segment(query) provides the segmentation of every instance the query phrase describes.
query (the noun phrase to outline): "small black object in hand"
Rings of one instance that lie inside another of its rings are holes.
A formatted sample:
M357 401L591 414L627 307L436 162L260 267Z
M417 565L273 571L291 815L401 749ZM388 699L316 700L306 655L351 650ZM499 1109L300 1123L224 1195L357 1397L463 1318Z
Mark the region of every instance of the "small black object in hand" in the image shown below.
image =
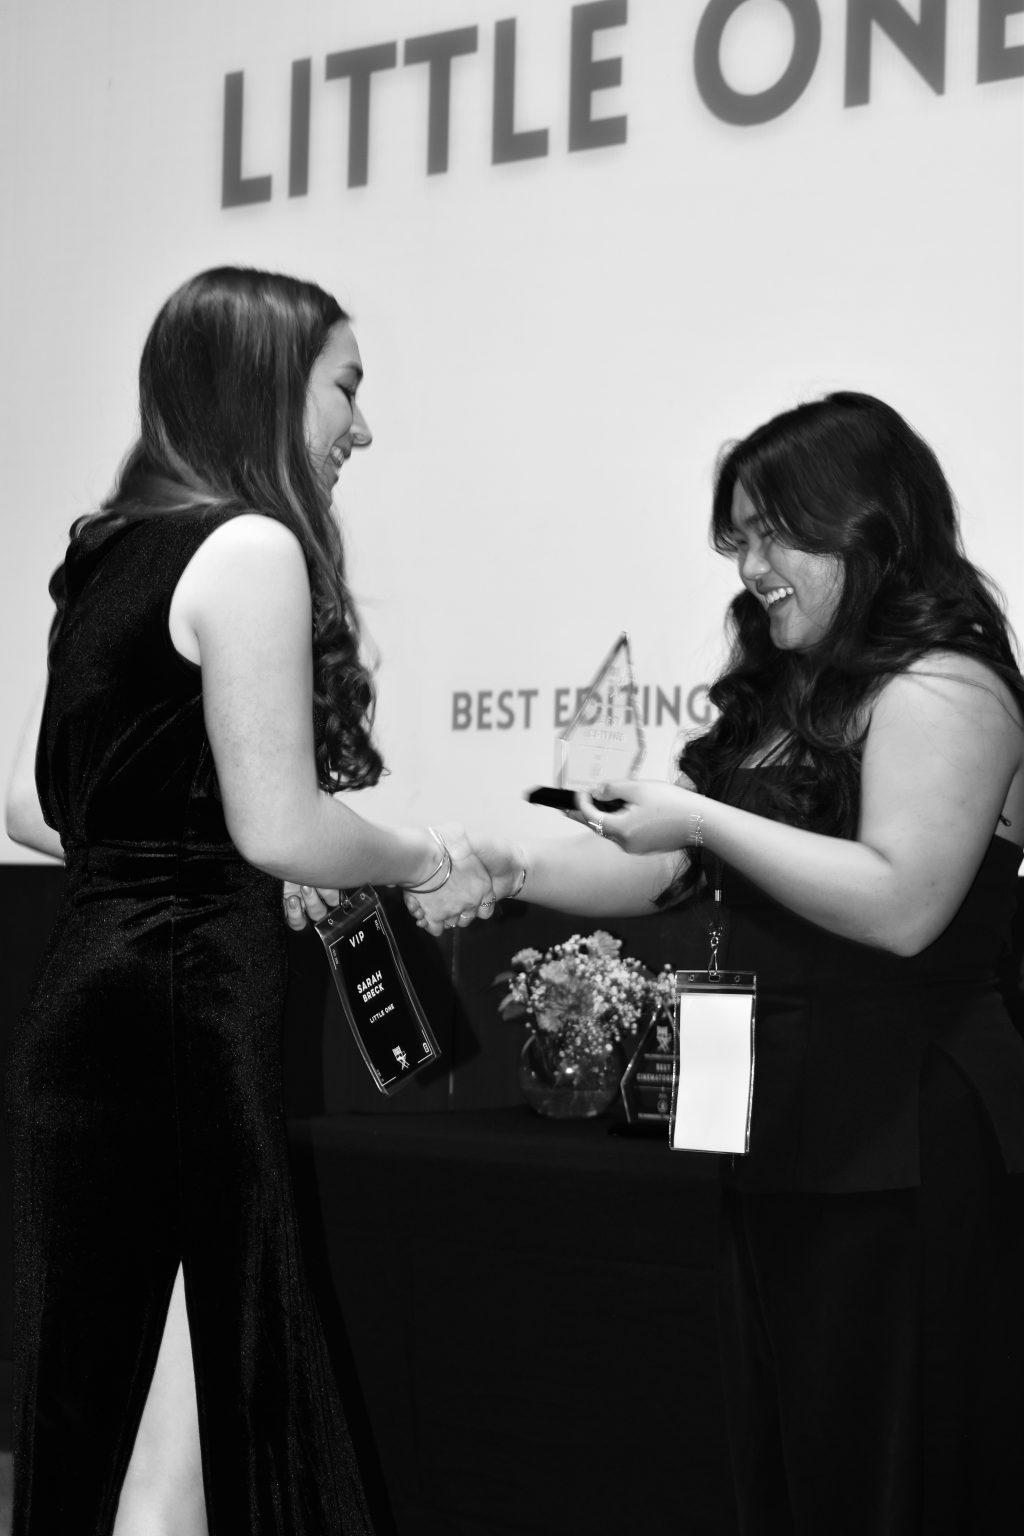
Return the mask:
M528 803L540 805L562 810L578 810L576 794L573 790L551 786L540 786L526 793ZM598 810L608 815L624 808L626 802L619 798L606 800L594 799L593 803Z

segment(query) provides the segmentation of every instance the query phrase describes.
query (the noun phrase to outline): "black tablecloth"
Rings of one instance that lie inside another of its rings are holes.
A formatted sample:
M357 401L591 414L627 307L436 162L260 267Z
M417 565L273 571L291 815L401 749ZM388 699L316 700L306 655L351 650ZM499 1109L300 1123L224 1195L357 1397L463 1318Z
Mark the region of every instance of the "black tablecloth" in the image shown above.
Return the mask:
M416 1116L338 1116L291 1123L298 1190L335 1347L346 1353L332 1299L337 1298L368 1418L356 1431L370 1434L400 1536L718 1536L734 1532L716 1353L713 1284L717 1174L714 1159L670 1152L665 1145L610 1136L608 1121L550 1122L524 1109Z

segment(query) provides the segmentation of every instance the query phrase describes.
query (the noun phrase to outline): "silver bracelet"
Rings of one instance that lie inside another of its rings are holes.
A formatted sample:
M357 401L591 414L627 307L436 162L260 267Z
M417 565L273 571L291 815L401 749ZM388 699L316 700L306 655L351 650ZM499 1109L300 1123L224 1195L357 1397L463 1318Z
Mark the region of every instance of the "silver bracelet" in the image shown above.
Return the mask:
M704 847L703 828L704 817L701 813L697 813L694 818L693 839L693 846L699 849Z
M453 865L450 853L441 835L432 827L427 827L428 831L438 844L441 850L441 856L437 865L421 884L413 886L407 885L401 887L410 894L430 894L442 888L451 876ZM444 869L441 879L434 883L435 877Z

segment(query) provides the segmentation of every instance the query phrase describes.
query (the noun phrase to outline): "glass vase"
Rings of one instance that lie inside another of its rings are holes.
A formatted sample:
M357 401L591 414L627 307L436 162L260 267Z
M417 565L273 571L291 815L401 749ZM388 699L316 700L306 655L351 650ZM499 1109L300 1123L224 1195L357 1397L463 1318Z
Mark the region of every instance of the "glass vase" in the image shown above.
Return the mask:
M621 1065L617 1051L613 1048L600 1055L551 1057L532 1033L525 1042L520 1055L518 1074L520 1087L525 1101L537 1113L553 1118L591 1118L601 1114L614 1101L619 1089Z

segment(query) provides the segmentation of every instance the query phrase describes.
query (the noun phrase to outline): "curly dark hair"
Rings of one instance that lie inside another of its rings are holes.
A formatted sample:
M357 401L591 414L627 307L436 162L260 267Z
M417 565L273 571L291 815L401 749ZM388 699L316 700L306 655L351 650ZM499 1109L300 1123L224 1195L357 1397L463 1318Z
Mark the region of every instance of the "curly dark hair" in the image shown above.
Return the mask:
M724 451L717 466L711 526L712 545L722 554L736 553L731 504L738 483L776 540L798 550L838 556L844 574L835 614L824 638L806 652L775 648L763 603L745 589L732 600L726 620L732 648L725 669L708 692L719 715L709 730L682 750L678 766L704 794L721 799L734 792L736 773L757 754L779 771L762 776L758 801L781 820L846 838L855 835L859 809L860 764L872 700L885 681L939 648L979 659L1001 679L1024 709L1024 687L1009 628L995 588L963 553L953 496L934 453L895 410L870 395L842 391L782 413ZM701 872L697 857L671 889L673 899L694 886Z
M318 780L324 790L365 787L378 781L384 766L371 737L374 693L370 672L360 659L359 623L345 580L342 540L327 495L314 473L304 437L304 415L308 376L334 325L349 318L334 298L313 283L258 270L226 267L203 272L182 285L163 305L145 342L140 365L140 436L124 461L111 495L87 525L132 514L235 506L271 517L290 527L304 550L312 594L313 708Z

